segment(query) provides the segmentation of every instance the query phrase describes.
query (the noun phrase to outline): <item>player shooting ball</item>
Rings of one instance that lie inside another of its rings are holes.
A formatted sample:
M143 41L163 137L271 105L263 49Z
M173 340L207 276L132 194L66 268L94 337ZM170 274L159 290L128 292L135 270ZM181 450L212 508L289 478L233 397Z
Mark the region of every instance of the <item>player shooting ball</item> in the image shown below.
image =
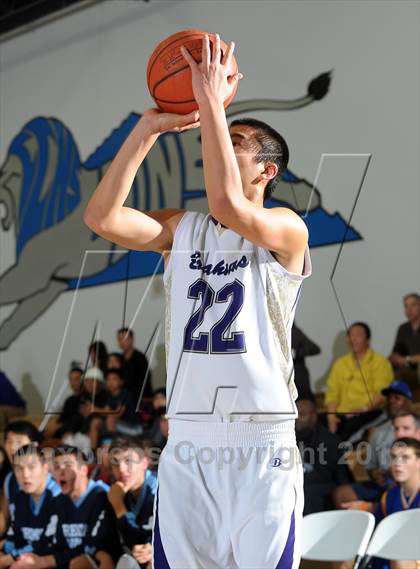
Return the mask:
M185 48L180 49L192 72L192 89L199 110L183 116L153 109L146 111L122 146L88 204L84 219L93 231L119 245L133 249L157 251L165 256L167 381L169 438L159 463L153 546L154 569L195 569L199 567L246 567L250 569L295 569L300 565L299 536L303 502L303 477L294 431L296 389L294 384L291 345L291 330L302 281L312 273L306 224L290 208L264 208L264 200L271 196L287 165L289 153L283 137L263 121L242 119L227 125L224 104L243 75L231 72L234 43L222 54L219 35L215 35L212 54L208 34L203 35L201 63ZM176 209L143 212L123 206L139 167L159 135L168 130L182 131L200 126L205 186L210 211L208 215Z

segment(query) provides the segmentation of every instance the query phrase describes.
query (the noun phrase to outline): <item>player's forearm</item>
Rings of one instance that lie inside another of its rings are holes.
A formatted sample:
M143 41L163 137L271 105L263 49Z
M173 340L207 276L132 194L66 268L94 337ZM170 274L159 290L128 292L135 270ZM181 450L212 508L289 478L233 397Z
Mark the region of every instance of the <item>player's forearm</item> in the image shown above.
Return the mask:
M52 555L48 555L39 557L41 563L43 568L48 569L52 568L56 568L57 566L55 557Z
M200 116L203 164L205 185L210 211L216 217L234 204L243 199L243 193L240 173L231 141L223 105L220 101L210 100L200 106Z
M13 557L12 556L7 554L5 555L3 555L0 551L0 569L6 569L11 566L14 562L15 561Z
M140 120L133 129L121 147L93 194L85 210L84 221L92 230L105 229L108 223L120 215L138 170L147 154L156 140L158 135L151 132L147 124Z
M385 398L383 395L379 394L373 397L371 401L366 410L369 411L379 409L383 406L385 402Z
M330 413L335 413L337 410L337 402L333 401L330 401L327 405L327 412Z

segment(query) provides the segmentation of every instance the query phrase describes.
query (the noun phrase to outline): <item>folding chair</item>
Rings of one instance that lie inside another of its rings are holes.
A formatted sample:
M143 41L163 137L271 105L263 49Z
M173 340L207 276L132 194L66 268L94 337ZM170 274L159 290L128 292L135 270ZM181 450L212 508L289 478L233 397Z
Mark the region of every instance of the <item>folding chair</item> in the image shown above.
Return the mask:
M343 561L354 559L354 569L358 568L364 555L375 525L375 519L372 513L349 510L338 510L317 513L308 515L303 518L302 537L302 559L325 561Z
M367 548L365 557L361 565L361 569L367 567L372 557L378 557L389 560L420 560L420 509L413 509L392 514L386 517L379 523Z
M137 562L132 556L125 553L120 557L120 558L116 566L116 569L140 569L140 565Z

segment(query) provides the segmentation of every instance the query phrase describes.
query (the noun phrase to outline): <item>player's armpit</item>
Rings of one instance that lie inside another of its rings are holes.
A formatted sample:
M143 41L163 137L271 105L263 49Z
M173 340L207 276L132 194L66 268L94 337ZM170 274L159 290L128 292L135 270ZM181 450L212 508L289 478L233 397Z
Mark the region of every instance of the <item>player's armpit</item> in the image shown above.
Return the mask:
M286 259L304 251L308 242L308 230L305 223L298 214L287 208L282 207L269 209L258 206L244 197L242 197L234 203L227 203L221 204L212 213L219 222L255 244L273 252Z
M99 224L89 224L85 218L85 221L93 231L102 237L122 247L134 250L143 250L160 252L171 249L173 237L178 223L184 214L184 210L178 209L164 209L143 213L130 207L122 207L119 212Z

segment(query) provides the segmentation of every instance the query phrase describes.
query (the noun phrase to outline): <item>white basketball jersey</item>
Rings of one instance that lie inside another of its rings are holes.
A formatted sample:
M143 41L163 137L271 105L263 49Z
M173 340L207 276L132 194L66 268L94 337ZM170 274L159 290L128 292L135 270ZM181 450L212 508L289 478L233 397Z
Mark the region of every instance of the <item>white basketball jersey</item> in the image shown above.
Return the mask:
M201 421L261 421L265 422L289 420L296 417L296 391L291 350L291 329L302 282L312 271L308 247L305 254L303 275L293 274L284 269L270 252L250 242L231 230L222 227L210 215L186 212L177 227L169 260L163 276L166 294L166 323L165 332L166 346L168 415L170 419Z

